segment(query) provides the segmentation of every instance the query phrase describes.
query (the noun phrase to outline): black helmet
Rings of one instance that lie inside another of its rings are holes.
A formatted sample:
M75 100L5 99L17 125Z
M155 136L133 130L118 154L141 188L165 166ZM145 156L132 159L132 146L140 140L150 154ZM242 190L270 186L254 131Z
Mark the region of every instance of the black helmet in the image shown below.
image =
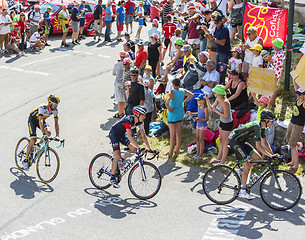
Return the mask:
M140 73L139 72L138 68L136 67L134 67L130 69L130 72L136 74Z
M276 117L275 116L273 112L266 110L264 110L262 111L260 117L261 115L261 121L268 120L274 121Z
M54 104L59 104L60 100L57 96L50 94L52 95L49 95L47 99L49 103L50 102Z
M132 112L136 115L145 115L147 114L147 110L146 107L139 105L135 106L134 105Z

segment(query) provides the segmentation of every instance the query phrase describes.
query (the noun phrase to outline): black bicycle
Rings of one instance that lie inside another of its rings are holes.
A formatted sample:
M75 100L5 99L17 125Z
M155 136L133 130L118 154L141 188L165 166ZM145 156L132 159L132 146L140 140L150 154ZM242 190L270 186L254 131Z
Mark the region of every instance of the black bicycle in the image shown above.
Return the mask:
M159 152L154 153L152 157L147 157L148 150L141 154L133 153L126 153L132 156L125 159L121 166L118 166L115 175L116 181L118 184L130 168L131 170L128 177L128 185L131 192L134 196L142 200L149 199L155 196L158 192L161 186L161 180L162 182L161 174L157 167L150 162L144 161L144 156L147 160L151 160L159 156ZM114 157L106 153L100 153L93 158L90 164L89 169L89 177L91 182L96 188L101 189L107 189L112 185L108 182L111 176L111 167Z
M251 160L249 163L268 164L268 167L260 174L250 181L250 183L246 185L246 190L249 194L251 189L261 178L260 189L260 195L264 203L269 207L275 210L283 211L294 207L299 202L302 192L302 187L300 181L295 175L288 171L275 169L275 167L279 165L283 162L284 158L282 156L276 158L265 160ZM238 197L241 186L241 175L237 174L242 172L241 165L239 160L233 168L225 165L217 165L208 170L203 177L203 190L207 197L213 202L217 204L228 204L234 201Z

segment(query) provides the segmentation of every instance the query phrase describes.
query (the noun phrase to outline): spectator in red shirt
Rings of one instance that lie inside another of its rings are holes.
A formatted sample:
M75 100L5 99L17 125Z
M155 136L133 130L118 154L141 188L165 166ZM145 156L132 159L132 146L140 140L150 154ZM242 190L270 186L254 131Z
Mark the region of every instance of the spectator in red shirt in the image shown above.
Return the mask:
M24 56L25 55L24 52L25 35L25 31L26 17L24 13L22 11L20 14L20 18L18 22L18 28L20 39L21 41L19 45L19 49L21 53L20 55Z
M130 33L132 33L132 24L134 17L135 7L135 3L130 0L128 0L125 5L125 10L126 8L125 15L125 20L126 30L128 33L128 25L130 25L130 29L131 29Z
M170 38L174 36L176 28L177 28L176 24L170 21L172 21L172 17L171 15L167 15L166 20L167 18L167 23L165 23L163 27L162 34L163 34L165 38L164 43L164 48L162 56L161 63L162 67L164 65L163 61L166 54L167 49L170 43Z
M112 0L111 5L112 11L114 16L116 16L116 11L117 7L115 1L116 0ZM112 19L110 27L110 33L114 33L112 31L112 25L114 21L115 23L115 17L112 17Z
M18 56L21 56L20 50L18 49L17 44L19 42L20 38L19 39L17 28L18 30L18 25L16 25L18 24L14 25L14 29L10 32L8 45L7 46L7 50L11 50L15 52L16 53L18 53Z
M144 43L143 41L139 41L138 44L138 52L137 50L134 64L139 70L140 72L140 74L143 78L144 71L144 67L145 68L148 57L148 53L146 49L144 47Z
M161 9L158 7L157 6L158 1L157 0L153 0L152 3L151 7L150 8L150 19L152 23L153 19L155 19L159 20L160 18L160 13Z

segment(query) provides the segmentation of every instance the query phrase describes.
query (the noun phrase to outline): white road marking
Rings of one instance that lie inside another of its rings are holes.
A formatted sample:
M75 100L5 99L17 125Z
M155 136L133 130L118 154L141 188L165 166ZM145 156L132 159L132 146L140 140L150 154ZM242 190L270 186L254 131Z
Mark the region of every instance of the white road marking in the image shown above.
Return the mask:
M110 56L104 55L99 54L98 56L104 58L110 58Z
M66 54L62 55L58 55L53 57L41 59L36 61L31 62L18 66L21 67L22 67L30 65L37 63L44 62L42 61L47 61L52 59L59 58L71 55L72 54Z
M46 76L50 75L49 73L43 72L33 71L20 68L14 67L0 66L0 68L5 69L17 71L25 73L36 74Z

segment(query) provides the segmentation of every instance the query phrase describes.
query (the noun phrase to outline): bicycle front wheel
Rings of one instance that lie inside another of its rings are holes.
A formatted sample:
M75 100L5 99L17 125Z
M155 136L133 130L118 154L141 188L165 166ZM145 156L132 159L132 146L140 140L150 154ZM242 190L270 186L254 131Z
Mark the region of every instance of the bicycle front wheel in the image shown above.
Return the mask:
M18 169L20 170L24 170L23 165L23 160L24 160L26 155L27 147L30 141L27 137L22 137L18 142L15 149L15 163Z
M92 184L97 188L103 190L101 189L106 189L110 187L110 182L109 184L110 176L106 172L110 173L111 172L112 162L112 158L109 154L105 153L100 153L93 158L89 166L89 177Z
M297 204L300 199L302 192L302 188L299 179L293 174L287 171L281 170L275 170L276 178L274 176L270 171L263 179L260 186L260 194L264 203L269 207L275 210L283 211L289 209L293 207Z
M155 196L158 192L161 186L162 178L161 179L161 174L157 167L153 164L149 162L142 162L141 164L139 163L134 166L131 170L128 177L128 185L131 192L134 196L140 199L144 200L149 199Z
M231 168L227 166L223 165L218 165L213 167L207 171L203 178L203 190L206 195L208 199L217 204L227 204L233 202L238 196L240 189L240 183L241 185L240 179L236 172Z
M36 165L36 171L39 179L44 183L49 183L53 181L56 177L58 173L60 164L59 158L57 152L53 149L48 147L47 151L44 150L39 154Z

